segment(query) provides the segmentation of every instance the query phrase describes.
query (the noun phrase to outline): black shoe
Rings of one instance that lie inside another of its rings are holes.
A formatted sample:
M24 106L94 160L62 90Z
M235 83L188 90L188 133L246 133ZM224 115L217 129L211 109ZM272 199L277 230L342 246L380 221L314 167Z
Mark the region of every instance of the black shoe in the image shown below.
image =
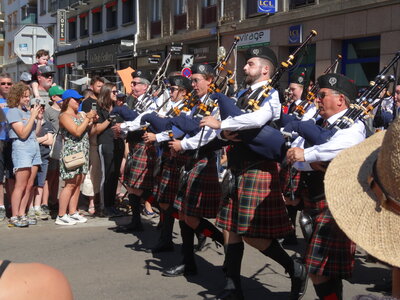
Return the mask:
M291 245L297 245L298 243L298 241L295 233L294 232L286 236L285 237L282 242L282 245L288 246Z
M162 276L168 277L187 276L195 275L197 274L197 270L196 266L188 266L184 264L180 264L182 265L178 265L167 270L162 273Z
M200 252L204 247L205 246L207 237L205 235L201 234L197 234L198 243L194 248L194 252Z
M211 299L216 300L244 300L244 297L241 291L234 289L225 289L214 298Z
M308 278L306 269L305 265L301 263L296 260L294 260L294 273L292 277L291 278L291 290L289 299L292 300L298 300L302 298L305 294L307 286L307 282Z
M168 243L164 242L159 242L155 247L151 249L151 251L153 254L157 253L166 252L170 252L174 251L174 244L172 242Z
M144 231L143 227L141 223L130 223L126 225L118 225L116 229L114 230L117 232L122 233L139 232Z

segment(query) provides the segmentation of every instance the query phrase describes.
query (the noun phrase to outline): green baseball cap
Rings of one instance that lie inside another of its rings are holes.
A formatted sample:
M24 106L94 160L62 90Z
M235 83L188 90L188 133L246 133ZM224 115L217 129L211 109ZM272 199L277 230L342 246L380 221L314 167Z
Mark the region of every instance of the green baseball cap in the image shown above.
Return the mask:
M50 97L57 95L61 97L61 95L66 91L60 87L62 86L55 85L57 86L52 86L48 91Z

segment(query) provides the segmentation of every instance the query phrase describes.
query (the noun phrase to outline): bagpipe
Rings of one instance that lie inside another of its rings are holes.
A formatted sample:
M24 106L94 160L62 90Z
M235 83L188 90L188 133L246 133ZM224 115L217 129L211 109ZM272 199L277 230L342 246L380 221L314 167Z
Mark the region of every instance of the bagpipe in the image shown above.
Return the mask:
M327 128L323 128L315 124L313 119L302 122L295 121L290 123L284 127L283 134L290 137L292 132L296 132L306 140L311 146L325 143L339 130L349 128L358 120L364 120L371 117L371 112L379 105L383 98L377 101L376 100L381 94L395 79L393 75L386 76L385 74L389 71L400 58L400 50L386 67L378 74L374 81L370 82L370 86L356 99L355 104L351 104L349 108L342 117L339 118Z
M133 108L133 110L137 111L138 113L142 113L146 111L154 102L153 94L162 94L164 90L165 90L167 86L167 81L166 83L164 79L167 77L165 75L168 69L171 60L173 55L179 55L182 51L182 45L178 46L172 45L166 57L158 69L155 75L150 83L148 88L141 100L137 102Z

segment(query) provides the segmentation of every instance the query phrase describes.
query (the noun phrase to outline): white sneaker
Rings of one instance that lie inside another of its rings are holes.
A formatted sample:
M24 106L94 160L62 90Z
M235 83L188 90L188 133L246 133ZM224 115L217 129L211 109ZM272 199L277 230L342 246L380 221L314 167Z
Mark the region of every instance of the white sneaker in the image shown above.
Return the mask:
M77 223L85 223L87 222L87 218L86 218L82 216L77 212L73 213L75 214L69 215L70 216L68 217Z
M63 217L57 216L55 223L55 224L60 225L68 225L66 226L75 225L77 222L73 219L71 218L66 214L62 216Z

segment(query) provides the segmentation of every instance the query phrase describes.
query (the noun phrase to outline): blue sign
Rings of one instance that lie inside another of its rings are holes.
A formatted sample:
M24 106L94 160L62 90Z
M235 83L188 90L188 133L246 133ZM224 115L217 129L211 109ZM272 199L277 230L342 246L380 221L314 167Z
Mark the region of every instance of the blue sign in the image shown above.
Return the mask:
M269 13L273 14L277 12L277 0L257 0L258 3L257 8L257 12L260 13Z
M189 68L183 68L182 72L180 73L185 77L190 78L192 74L191 69Z
M303 42L302 39L302 25L295 25L290 27L289 28L289 44L299 44Z

